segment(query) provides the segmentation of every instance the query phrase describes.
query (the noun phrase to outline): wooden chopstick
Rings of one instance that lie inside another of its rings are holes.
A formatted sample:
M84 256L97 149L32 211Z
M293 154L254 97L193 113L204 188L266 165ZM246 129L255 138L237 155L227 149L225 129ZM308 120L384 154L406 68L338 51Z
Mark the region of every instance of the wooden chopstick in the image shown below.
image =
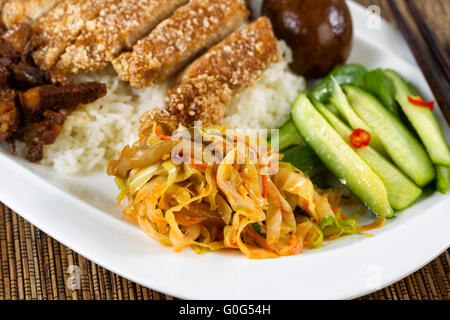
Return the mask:
M406 0L407 7L409 11L414 19L417 25L425 40L430 48L433 55L440 66L448 82L450 82L450 63L447 55L439 44L434 32L432 32L428 25L422 17L419 10L416 5L414 1L410 0Z
M403 35L409 46L430 87L438 103L440 108L444 115L448 124L450 125L450 99L449 95L450 89L450 85L435 58L427 52L420 43L414 33L411 29L410 26L401 13L395 1L391 0L387 1Z

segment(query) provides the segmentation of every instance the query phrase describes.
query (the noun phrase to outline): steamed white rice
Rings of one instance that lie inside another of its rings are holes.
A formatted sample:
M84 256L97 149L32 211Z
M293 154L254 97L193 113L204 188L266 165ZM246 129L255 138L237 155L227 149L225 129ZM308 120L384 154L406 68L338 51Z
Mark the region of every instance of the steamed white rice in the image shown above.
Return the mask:
M76 76L81 81L97 81L107 84L108 92L106 96L91 104L77 108L67 119L61 133L54 144L45 147L42 164L53 166L58 172L65 174L73 174L90 171L96 168L104 167L110 159L116 158L125 145L130 144L136 141L139 128L139 118L150 109L163 106L165 94L170 86L166 83L143 89L135 89L119 79L111 67L102 71ZM305 82L303 78L295 75L290 71L288 65L292 60L291 51L281 42L285 57L278 63L271 66L256 83L234 98L231 104L227 109L226 116L223 122L233 127L248 128L262 128L269 129L279 127L288 119L291 105L299 93L305 90Z
M285 57L278 63L273 65L267 69L259 80L240 94L240 95L233 98L231 105L227 107L226 116L223 122L233 127L237 127L245 129L272 129L280 127L288 120L291 107L298 94L304 91L305 87L305 80L291 72L288 65L292 60L292 51L281 41L281 46Z

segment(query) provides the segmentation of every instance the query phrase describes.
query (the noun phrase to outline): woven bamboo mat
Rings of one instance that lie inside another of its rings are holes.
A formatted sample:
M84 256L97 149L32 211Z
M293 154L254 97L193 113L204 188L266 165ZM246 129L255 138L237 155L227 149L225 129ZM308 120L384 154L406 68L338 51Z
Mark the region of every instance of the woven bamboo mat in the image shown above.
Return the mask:
M43 232L33 226L7 207L0 203L0 300L7 299L91 300L154 300L170 300L174 298L141 286L125 279L99 266L59 243ZM419 271L391 286L363 298L364 299L379 300L450 299L450 249ZM78 283L69 280L79 279Z

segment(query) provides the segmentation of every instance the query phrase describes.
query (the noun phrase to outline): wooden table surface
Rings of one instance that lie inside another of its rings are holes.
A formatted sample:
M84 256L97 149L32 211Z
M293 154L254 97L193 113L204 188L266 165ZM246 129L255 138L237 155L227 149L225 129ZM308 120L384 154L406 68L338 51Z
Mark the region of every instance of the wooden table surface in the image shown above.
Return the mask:
M120 300L149 299L174 299L171 297L140 286L114 274L91 262L64 246L34 227L8 208L0 203L0 299L116 299ZM391 286L363 298L364 299L450 299L450 255L448 251L419 271ZM450 53L450 0L415 0L427 21L436 33L441 45ZM395 21L386 0L357 0L365 6L374 5L379 5L383 17L395 25ZM401 9L405 9L403 0L388 0L397 2ZM75 279L80 281L70 282Z

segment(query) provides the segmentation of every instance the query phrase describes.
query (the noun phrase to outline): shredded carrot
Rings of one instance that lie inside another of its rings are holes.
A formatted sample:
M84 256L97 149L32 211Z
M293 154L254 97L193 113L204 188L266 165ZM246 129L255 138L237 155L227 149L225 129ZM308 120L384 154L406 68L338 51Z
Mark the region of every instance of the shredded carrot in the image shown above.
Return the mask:
M263 187L263 197L266 198L268 194L268 186L267 175L261 175L262 179ZM250 145L248 142L245 142L245 145L256 154L258 160L262 159L256 149L251 146ZM269 168L274 169L272 163L269 163L268 166ZM237 137L235 137L235 141L237 142L238 141L243 142ZM264 165L260 164L259 167L260 169L264 168Z
M256 154L258 160L260 160L260 156L256 149L255 149L251 146L250 145L248 142L244 142L245 145ZM242 140L237 137L235 137L235 142L243 142Z
M268 195L268 184L267 175L262 175L262 179L263 191L262 195L265 199Z
M269 251L273 251L267 243L267 241L261 236L253 230L251 226L247 226L245 229L245 232L259 244L267 250Z
M193 164L194 166L195 167L200 170L204 171L209 168L206 164Z
M164 136L161 132L158 126L156 126L155 129L155 134L160 138L163 140L169 140L172 138L169 136L165 135Z
M195 159L191 157L190 160L191 162L189 163L199 170L204 171L209 168L210 168L207 164L203 163L196 164L195 161Z

